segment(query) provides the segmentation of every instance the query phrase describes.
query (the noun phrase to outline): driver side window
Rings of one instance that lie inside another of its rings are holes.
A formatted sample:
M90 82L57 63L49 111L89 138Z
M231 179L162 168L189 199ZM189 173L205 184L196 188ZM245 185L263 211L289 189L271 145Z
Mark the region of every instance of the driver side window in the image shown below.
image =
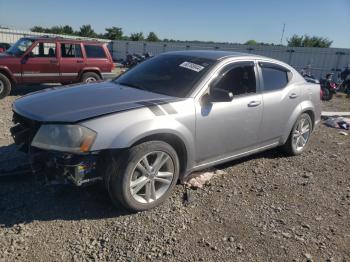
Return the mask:
M222 89L232 93L235 96L243 95L251 93L256 93L256 81L254 67L254 63L235 63L235 65L230 65L226 67L222 70L222 77L216 86L216 88Z
M31 55L32 57L45 58L52 58L56 57L56 44L54 43L45 43L39 42L31 51Z

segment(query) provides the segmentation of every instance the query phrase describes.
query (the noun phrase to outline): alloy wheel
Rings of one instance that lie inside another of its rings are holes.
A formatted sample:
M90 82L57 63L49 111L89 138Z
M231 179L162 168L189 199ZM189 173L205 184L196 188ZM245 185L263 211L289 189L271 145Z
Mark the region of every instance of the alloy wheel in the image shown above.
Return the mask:
M129 185L130 191L132 196L137 202L145 204L155 201L163 196L167 192L171 185L174 175L175 170L174 163L171 157L166 152L160 151L154 151L145 155L138 161L133 170L130 181Z
M301 118L298 123L293 132L292 138L293 140L293 144L294 148L298 151L300 151L304 148L308 141L310 136L311 130L311 124L308 119L304 118Z

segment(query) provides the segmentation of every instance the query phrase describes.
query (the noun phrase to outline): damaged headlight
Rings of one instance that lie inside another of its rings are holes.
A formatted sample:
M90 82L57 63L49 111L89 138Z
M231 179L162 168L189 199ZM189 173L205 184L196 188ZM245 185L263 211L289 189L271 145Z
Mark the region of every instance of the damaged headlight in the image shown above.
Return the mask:
M53 125L50 124L46 125L42 125L36 134L33 140L31 145L38 148L51 150L55 150L59 151L76 153L87 152L89 151L94 141L96 136L95 132L85 127L78 125Z

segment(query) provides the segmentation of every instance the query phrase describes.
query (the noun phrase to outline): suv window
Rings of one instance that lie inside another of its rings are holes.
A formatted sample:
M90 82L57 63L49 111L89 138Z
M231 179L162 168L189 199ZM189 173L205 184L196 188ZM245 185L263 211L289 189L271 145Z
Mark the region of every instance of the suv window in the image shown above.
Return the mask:
M234 95L242 95L250 93L256 93L256 81L254 67L254 63L243 63L237 64L231 65L223 69L223 76L215 87L221 89L226 90L230 92Z
M61 54L62 58L77 58L82 57L81 47L80 44L62 43L61 44Z
M106 55L104 51L102 46L96 45L84 45L85 50L87 58L106 58Z
M40 42L36 44L36 45L31 51L31 56L36 57L43 58L52 57L56 57L56 44L54 43L46 43Z
M288 84L289 78L287 69L285 69L279 66L260 64L261 67L264 86L264 91L271 91L281 89L285 87Z
M34 40L26 38L22 38L20 39L6 51L6 53L18 56L23 54L30 48L34 41Z

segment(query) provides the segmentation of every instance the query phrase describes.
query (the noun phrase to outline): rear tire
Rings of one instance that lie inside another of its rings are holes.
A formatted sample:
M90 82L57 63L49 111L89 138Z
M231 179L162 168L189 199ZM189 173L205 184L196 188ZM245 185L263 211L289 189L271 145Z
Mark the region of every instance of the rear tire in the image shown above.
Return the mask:
M295 123L288 138L286 142L282 147L283 151L287 153L288 155L292 155L293 156L301 154L305 149L309 141L310 136L312 131L313 125L311 118L308 113L304 113L299 116L299 117Z
M328 88L324 88L323 91L323 95L322 100L326 101L330 101L332 99L333 95L332 91L331 93L330 90Z
M175 150L167 143L160 141L150 141L135 146L127 150L116 158L108 165L105 180L109 195L113 203L117 206L120 204L127 209L134 212L147 210L155 207L162 203L172 192L177 182L179 175L179 161ZM146 166L144 160L146 158L147 165Z
M11 82L8 78L8 77L1 73L0 74L0 99L2 99L10 94L12 85L11 86Z
M101 78L97 73L91 72L86 72L85 74L84 72L81 78L81 82L86 83L91 83L101 80Z

